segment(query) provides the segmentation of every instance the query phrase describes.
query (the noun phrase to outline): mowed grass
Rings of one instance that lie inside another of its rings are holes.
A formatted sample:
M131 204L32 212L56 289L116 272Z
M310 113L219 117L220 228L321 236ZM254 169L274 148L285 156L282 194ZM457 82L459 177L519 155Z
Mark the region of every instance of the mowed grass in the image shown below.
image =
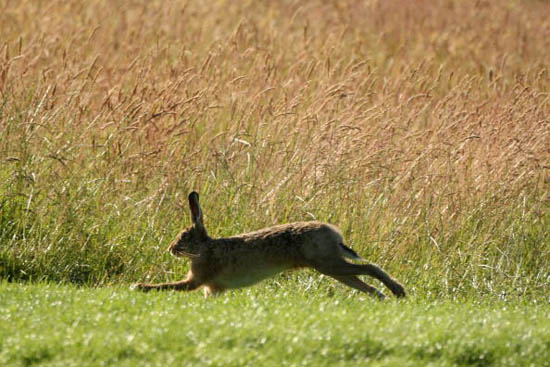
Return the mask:
M381 302L338 287L331 293L326 286L314 291L304 291L291 280L286 280L280 288L268 283L251 289L232 292L205 300L201 293L136 293L120 287L108 287L93 289L48 284L20 285L1 283L0 289L0 365L5 366L305 366L550 366L550 312L547 303L512 301L470 301L456 302L419 299Z

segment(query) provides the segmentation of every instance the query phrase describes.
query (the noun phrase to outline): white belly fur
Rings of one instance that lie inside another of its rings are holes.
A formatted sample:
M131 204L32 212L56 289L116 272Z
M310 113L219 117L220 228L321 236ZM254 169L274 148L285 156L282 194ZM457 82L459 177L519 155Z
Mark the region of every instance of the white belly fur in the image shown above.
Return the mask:
M281 266L275 267L271 266L269 267L253 269L245 269L241 272L237 273L226 274L222 274L214 281L218 284L226 288L237 288L249 286L258 282L266 278L270 277L279 273L288 268L287 266Z

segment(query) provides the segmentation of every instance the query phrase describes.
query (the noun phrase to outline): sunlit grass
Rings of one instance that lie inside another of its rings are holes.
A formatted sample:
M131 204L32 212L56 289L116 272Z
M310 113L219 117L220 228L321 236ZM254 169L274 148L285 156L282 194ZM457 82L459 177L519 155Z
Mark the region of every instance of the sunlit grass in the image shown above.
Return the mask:
M0 23L0 277L13 280L42 280L92 285L123 284L145 279L162 280L178 278L186 269L163 252L178 231L190 223L184 198L193 189L200 192L210 234L222 236L288 221L318 219L338 225L353 248L403 281L414 294L452 298L458 295L543 297L548 293L550 249L549 197L550 137L548 3L539 1L490 3L476 1L406 2L348 1L328 2L186 2L170 1L18 2L2 7Z
M314 291L298 292L293 280L286 280L279 286L265 284L255 288L227 293L219 297L204 299L201 293L136 293L120 287L95 289L42 285L22 286L3 283L0 287L0 363L4 366L38 365L43 366L95 366L106 365L129 366L213 365L318 366L390 366L398 364L404 366L516 366L547 365L549 356L550 322L547 304L497 301L485 302L461 302L416 300L380 302L339 286L333 293L323 286Z

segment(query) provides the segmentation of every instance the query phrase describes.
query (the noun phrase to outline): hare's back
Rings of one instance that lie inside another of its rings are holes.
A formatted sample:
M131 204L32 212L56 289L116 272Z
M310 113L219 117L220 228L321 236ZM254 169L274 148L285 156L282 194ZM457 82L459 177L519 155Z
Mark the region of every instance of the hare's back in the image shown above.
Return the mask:
M331 240L337 242L342 242L342 236L340 230L336 227L330 224L316 221L309 221L307 222L298 222L283 224L265 228L260 230L239 235L234 237L242 239L247 242L253 244L261 244L262 241L268 241L275 240L283 242L287 242L298 243L306 241L320 241Z
M342 236L338 228L329 224L315 221L310 222L299 222L291 223L270 227L257 231L244 234L231 238L241 245L243 251L248 253L253 260L262 263L264 260L272 262L276 262L279 260L285 262L294 262L296 266L308 265L308 259L329 256L338 256L339 252L339 244L343 243Z

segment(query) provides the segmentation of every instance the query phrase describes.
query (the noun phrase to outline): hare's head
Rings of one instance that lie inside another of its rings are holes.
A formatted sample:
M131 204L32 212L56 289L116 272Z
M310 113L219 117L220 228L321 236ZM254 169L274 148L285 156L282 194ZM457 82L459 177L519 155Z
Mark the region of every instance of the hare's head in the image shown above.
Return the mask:
M173 255L178 257L183 256L192 257L196 257L200 256L200 250L205 246L201 245L209 239L207 232L203 224L202 215L202 211L199 204L199 195L194 191L189 194L189 203L193 225L189 228L183 231L179 237L169 246L168 251Z

